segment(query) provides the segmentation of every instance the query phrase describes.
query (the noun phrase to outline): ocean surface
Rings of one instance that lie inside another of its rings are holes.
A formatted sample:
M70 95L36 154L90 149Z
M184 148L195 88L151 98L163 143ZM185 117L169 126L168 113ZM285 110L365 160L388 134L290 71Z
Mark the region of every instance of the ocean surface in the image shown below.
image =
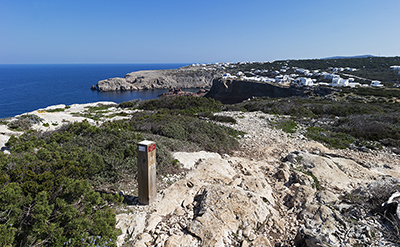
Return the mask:
M128 73L141 70L174 69L188 65L189 64L63 64L41 65L0 65L0 118L10 117L42 108L52 105L61 104L69 105L79 103L88 103L100 101L112 101L118 103L134 99L154 99L160 94L169 90L152 90L103 92L93 91L89 88L100 80L116 77L123 77Z

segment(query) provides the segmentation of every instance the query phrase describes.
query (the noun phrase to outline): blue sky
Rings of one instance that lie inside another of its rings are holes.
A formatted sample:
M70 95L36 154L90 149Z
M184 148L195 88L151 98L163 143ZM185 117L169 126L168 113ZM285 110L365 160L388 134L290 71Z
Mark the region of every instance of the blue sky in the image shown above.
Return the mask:
M259 0L240 1L234 0L225 1L163 0L72 0L66 1L44 0L0 0L0 64L61 63L172 63L262 61L289 59L320 58L341 55L361 55L368 54L386 56L400 56L400 0L310 0L306 1L292 0L281 1Z

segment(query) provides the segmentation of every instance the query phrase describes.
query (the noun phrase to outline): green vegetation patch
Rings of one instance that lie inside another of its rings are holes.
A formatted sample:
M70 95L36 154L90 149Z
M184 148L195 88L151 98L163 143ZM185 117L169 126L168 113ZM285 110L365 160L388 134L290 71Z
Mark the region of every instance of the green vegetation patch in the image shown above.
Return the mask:
M43 120L43 119L36 115L32 114L26 114L21 116L20 116L15 120L12 121L7 124L8 128L18 131L24 131L30 129L30 127L34 124L38 124L42 122Z
M295 133L298 127L297 123L293 120L292 120L282 119L284 120L279 120L274 124L273 125L277 128L278 128L287 133Z
M233 149L238 148L238 141L232 136L238 136L237 132L230 128L221 126L214 123L201 120L195 117L180 115L175 115L155 113L156 114L148 113L136 113L132 118L132 125L139 131L147 132L179 140L195 143L205 150L209 151L222 153L231 151Z
M139 108L145 110L155 110L166 109L169 113L174 114L178 114L193 115L202 112L215 112L222 111L223 107L222 103L211 98L198 97L188 96L180 96L178 97L166 97L159 99L144 101L139 104Z
M311 139L321 142L325 143L334 148L343 149L348 148L350 144L354 143L356 139L353 137L351 135L339 132L332 132L324 129L320 127L308 127L307 129L306 136Z
M47 110L45 111L51 113L54 112L61 112L65 111L65 108L56 108Z
M4 245L28 246L33 245L56 246L80 246L98 236L102 238L98 242L107 246L115 246L115 241L119 231L115 229L115 215L109 207L110 204L121 202L123 198L118 195L106 198L98 192L93 191L89 182L91 178L98 175L109 163L101 156L94 152L90 152L76 145L69 145L79 137L75 134L90 135L97 131L84 123L70 125L69 130L45 136L33 131L28 131L19 138L12 136L7 144L11 151L11 155L0 154L0 211L6 214L0 218L0 230L6 237L2 239Z

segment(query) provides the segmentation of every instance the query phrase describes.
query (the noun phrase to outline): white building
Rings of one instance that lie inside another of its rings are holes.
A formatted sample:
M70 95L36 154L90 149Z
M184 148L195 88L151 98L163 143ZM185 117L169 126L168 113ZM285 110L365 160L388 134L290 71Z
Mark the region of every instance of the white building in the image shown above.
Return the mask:
M336 87L350 86L349 85L349 80L338 77L334 77L332 80L331 86Z
M279 75L275 77L275 82L278 83L287 83L291 82L291 78L289 76L285 75Z
M370 85L372 87L383 87L383 86L380 81L372 81Z
M310 78L300 77L298 78L293 82L299 85L300 86L313 86L314 84L312 79Z

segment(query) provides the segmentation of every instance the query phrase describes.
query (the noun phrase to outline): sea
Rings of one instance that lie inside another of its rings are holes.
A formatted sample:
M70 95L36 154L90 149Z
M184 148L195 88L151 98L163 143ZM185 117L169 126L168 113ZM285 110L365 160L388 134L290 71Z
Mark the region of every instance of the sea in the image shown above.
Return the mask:
M106 92L92 91L91 86L102 80L115 77L123 77L128 73L141 70L176 69L189 64L173 64L28 64L30 65L14 64L10 65L0 64L0 119L10 117L43 108L53 105L62 104L66 105L88 103L102 101L110 101L119 103L135 99L139 99L144 100L157 98L157 95L167 92L167 89L146 90L134 91L120 91Z

